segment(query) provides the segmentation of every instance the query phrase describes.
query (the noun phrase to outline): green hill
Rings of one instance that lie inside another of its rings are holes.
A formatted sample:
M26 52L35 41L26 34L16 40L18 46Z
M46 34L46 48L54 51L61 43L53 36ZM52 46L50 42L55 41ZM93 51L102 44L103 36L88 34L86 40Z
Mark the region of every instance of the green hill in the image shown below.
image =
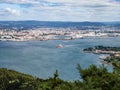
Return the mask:
M80 74L82 80L72 81L65 81L59 78L59 75L57 69L56 71L53 76L53 77L46 79L42 79L34 77L33 76L21 73L18 72L13 70L9 70L5 68L0 68L0 90L119 90L120 86L120 63L118 62L117 62L113 64L113 72L108 72L108 70L103 65L99 67L98 67L94 65L90 65L88 68L84 69L83 70L79 64L77 68Z

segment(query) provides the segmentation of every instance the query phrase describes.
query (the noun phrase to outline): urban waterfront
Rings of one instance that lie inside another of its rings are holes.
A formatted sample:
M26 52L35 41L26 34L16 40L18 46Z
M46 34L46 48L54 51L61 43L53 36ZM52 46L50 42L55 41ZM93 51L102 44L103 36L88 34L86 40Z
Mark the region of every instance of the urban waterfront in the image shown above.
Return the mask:
M96 45L115 46L119 46L120 44L120 37L114 37L100 38L96 38L92 37L94 38L89 38L70 40L58 40L40 41L33 41L19 42L5 41L1 41L0 44L0 67L2 68L6 68L15 70L28 74L32 75L37 77L44 78L52 77L56 69L58 70L60 77L61 78L65 80L76 80L80 79L78 71L76 68L78 63L79 64L84 68L87 68L89 65L94 64L98 66L100 65L100 61L102 61L99 59L100 55L93 54L91 53L87 53L83 52L83 49L88 47L92 47ZM57 44L58 45L61 44L64 46L61 48L56 48ZM109 68L108 66L109 70L111 70L110 66Z

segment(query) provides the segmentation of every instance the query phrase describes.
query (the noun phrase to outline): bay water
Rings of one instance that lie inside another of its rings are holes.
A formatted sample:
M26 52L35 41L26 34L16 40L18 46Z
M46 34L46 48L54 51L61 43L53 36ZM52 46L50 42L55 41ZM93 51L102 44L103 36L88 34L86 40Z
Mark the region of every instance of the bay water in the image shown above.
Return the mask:
M98 66L102 65L100 64L101 60L99 59L100 55L89 53L82 52L84 48L92 47L97 45L112 46L120 46L120 37L111 37L113 38L107 37L109 38L89 38L70 40L57 40L39 41L28 41L20 42L4 41L0 41L0 68L6 68L16 70L20 72L28 74L41 78L46 78L53 77L54 72L57 70L58 70L60 78L66 80L76 80L80 79L80 76L77 69L77 64L80 64L82 68L86 68L90 66L88 65L94 64ZM61 44L64 46L61 48L56 48L57 44L58 45ZM111 67L107 66L106 66L110 71L111 69Z

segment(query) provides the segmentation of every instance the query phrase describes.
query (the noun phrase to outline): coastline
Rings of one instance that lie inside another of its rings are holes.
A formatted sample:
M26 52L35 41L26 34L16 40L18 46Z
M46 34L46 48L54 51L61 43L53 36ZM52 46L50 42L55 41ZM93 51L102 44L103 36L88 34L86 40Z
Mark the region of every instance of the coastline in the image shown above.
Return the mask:
M92 47L90 47L83 50L83 51L87 53L99 54L102 55L100 54L106 55L106 54L109 56L102 56L98 59L101 59L101 63L103 64L107 64L111 66L114 66L111 64L115 63L113 62L117 60L118 62L120 59L120 47L112 47L106 46L108 47L104 46L95 46L91 48Z

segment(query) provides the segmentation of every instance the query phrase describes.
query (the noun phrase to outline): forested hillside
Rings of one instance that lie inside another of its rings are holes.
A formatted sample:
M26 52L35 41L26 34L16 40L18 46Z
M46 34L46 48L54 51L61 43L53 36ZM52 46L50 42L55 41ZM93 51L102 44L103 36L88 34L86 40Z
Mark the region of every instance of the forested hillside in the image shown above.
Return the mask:
M75 81L65 81L59 78L59 74L57 70L55 72L53 75L53 77L46 79L42 79L25 74L17 72L13 70L9 70L5 68L1 68L0 71L0 90L119 90L120 86L120 63L118 62L114 62L113 65L113 72L108 72L108 70L102 65L99 67L98 67L94 65L90 65L89 68L84 69L79 65L78 64L77 68L80 74L80 78L82 79Z

